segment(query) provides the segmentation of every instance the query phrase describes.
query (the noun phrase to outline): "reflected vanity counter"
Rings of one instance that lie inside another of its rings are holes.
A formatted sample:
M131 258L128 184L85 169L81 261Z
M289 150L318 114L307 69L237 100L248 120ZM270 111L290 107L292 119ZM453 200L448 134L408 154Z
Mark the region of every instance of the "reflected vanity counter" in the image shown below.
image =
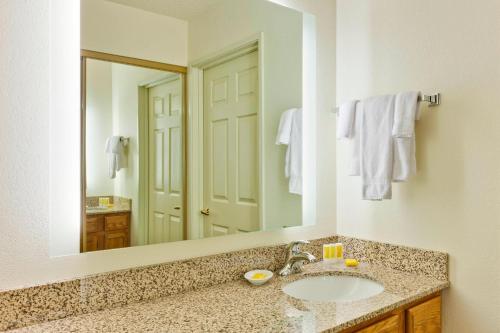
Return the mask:
M105 196L105 198L109 198L110 206L104 207L99 206L99 197L86 197L86 215L106 214L113 213L131 213L131 199L115 196Z
M86 200L85 224L83 229L84 233L81 246L82 252L86 252L121 248L130 246L131 218L131 199L115 196L87 197ZM102 206L99 205L99 198L103 198L108 200L110 205Z
M277 276L264 286L253 286L242 279L244 271L259 267L276 271L284 262L285 246L258 248L105 274L84 278L68 287L65 282L56 287L42 286L42 290L31 291L30 295L38 299L29 304L7 304L7 293L0 294L0 304L8 306L0 327L4 328L33 324L45 315L45 320L69 317L19 329L13 332L43 332L62 331L85 332L122 332L126 331L181 332L350 332L360 324L382 320L391 320L398 324L409 307L419 303L440 302L440 292L449 286L448 277L448 255L443 253L368 241L339 236L313 241L303 248L320 257L322 243L337 241L344 243L346 256L359 258L362 262L358 268L347 268L340 264L321 262L306 265L304 272L286 277ZM376 281L384 287L384 292L365 299L347 302L324 302L302 301L286 295L281 289L287 284L310 275L347 275L361 277ZM53 297L52 306L47 309L35 308L39 297ZM20 290L10 295L10 299L20 299L27 290Z

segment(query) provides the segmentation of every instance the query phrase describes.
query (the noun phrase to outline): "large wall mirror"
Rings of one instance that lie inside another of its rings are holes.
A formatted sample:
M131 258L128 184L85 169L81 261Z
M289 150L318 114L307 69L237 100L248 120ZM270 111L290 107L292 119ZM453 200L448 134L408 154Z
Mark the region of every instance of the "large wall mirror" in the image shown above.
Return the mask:
M310 175L303 171L304 102L304 50L307 46L306 38L314 33L304 13L264 0L81 0L82 62L82 210L80 252L85 252L279 229L303 225L303 187Z

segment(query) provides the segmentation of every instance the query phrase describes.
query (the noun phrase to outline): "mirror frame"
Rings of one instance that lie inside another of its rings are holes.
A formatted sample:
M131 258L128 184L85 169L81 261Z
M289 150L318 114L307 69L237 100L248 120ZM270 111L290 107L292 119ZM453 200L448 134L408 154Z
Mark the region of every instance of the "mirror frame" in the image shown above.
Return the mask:
M182 82L183 94L182 102L183 110L182 157L183 165L182 169L183 191L183 195L182 200L184 208L182 213L183 225L183 240L188 240L188 222L187 218L188 206L187 193L188 189L187 182L187 169L188 171L187 150L188 145L187 138L188 118L187 114L188 106L187 75L188 67L147 60L94 51L90 50L81 49L80 54L80 77L81 81L80 102L81 106L80 119L80 153L81 157L80 174L80 190L81 194L80 213L80 253L84 253L84 246L86 239L85 227L86 215L86 71L87 59L97 60L163 71L176 73L180 74ZM143 244L147 246L152 244Z

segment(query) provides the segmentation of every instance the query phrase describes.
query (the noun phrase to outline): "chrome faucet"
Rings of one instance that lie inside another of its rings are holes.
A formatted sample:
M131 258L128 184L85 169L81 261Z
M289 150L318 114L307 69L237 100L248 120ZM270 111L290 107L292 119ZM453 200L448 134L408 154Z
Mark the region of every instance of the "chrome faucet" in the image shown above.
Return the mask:
M310 253L306 252L300 252L300 244L308 244L310 241L302 240L297 240L299 241L294 241L290 243L287 247L287 255L285 265L280 271L279 274L282 276L287 276L287 275L301 272L304 262L312 262L316 260L315 256Z

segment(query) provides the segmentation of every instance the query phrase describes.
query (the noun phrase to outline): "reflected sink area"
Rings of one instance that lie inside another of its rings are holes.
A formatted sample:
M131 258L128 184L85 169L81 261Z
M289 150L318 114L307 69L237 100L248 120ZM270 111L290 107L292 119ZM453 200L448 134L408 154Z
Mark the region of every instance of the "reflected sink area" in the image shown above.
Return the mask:
M351 276L345 276L321 276L307 277L288 284L283 287L283 292L290 296L301 300L312 301L335 301L339 302L354 301L368 298L374 296L383 292L384 288L381 284L371 280L363 278Z

